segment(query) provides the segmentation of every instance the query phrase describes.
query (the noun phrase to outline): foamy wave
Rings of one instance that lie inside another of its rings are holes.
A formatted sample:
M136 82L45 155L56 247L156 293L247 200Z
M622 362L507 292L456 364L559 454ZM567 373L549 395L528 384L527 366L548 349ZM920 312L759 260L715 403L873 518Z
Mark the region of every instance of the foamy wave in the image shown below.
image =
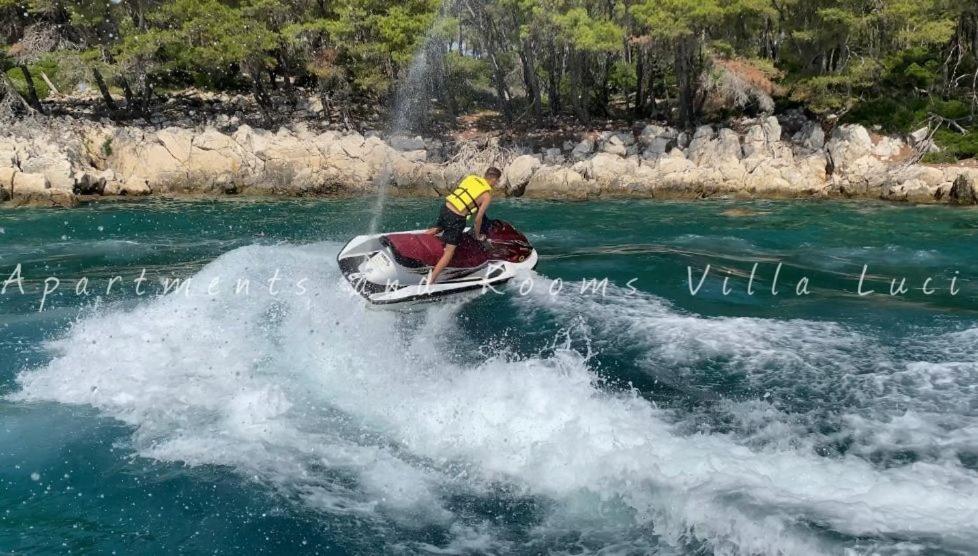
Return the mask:
M305 296L284 288L278 296L256 286L247 297L223 289L215 295L177 293L125 311L110 312L82 320L51 347L58 354L47 366L20 374L20 391L12 398L90 405L133 426L133 447L142 456L192 465L223 464L322 511L355 514L402 531L433 526L443 528L452 538L446 546L432 547L391 539L392 546L453 551L511 549L516 541L547 551L572 531L586 548L652 549L645 543L658 542L681 548L705 543L716 553L810 553L836 550L840 541L815 532L824 527L845 535L977 542L972 526L978 519L978 477L958 467L923 463L882 470L859 458L823 458L799 449L751 449L729 434L684 434L667 414L635 392L604 389L586 357L561 345L531 358L515 358L496 353L471 366L459 363L477 349L453 327L456 305L440 305L405 314L368 310L340 279L334 261L336 245L249 247L233 251L204 268L193 280L205 285L215 278L251 277L257 285L279 268L283 285L308 278ZM654 330L668 339L654 355L688 369L718 356L741 366L776 367L794 361L773 344L739 338L734 329L760 325L750 319L724 324L684 316L647 295L639 304L614 309L639 334L650 316L667 320ZM516 540L487 515L458 507L455 497L526 498L543 501L529 538ZM827 360L858 345L817 340L835 331L832 325L810 324L811 355Z
M640 347L645 361L639 361L655 379L683 391L685 385L722 383L728 397L708 406L708 415L686 415L693 428L716 427L742 435L742 442L769 448L797 447L822 452L840 449L884 465L907 463L907 452L913 452L913 460L957 465L978 447L978 414L973 407L974 385L978 380L978 350L973 347L974 330L942 335L924 331L911 336L896 347L881 344L874 333L866 333L832 322L751 318L705 317L677 310L656 296L611 286L606 296L571 288L558 296L549 295L550 280L536 275L532 295L517 302L526 312L552 312L564 321L584 317L589 327L608 342Z

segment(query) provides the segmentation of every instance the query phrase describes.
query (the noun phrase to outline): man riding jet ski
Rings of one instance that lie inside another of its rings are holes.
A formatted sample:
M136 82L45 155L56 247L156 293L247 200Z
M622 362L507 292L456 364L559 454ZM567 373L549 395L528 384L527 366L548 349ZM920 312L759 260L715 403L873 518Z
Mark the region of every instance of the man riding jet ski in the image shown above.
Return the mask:
M491 190L502 174L497 168L490 168L483 177L469 175L448 195L434 227L425 230L354 237L341 251L338 260L341 271L356 291L375 304L386 304L425 300L462 292L482 289L509 281L520 269L532 269L537 263L537 254L524 235L505 222L486 218L485 214L491 199ZM475 218L472 229L466 229L466 219L474 214Z

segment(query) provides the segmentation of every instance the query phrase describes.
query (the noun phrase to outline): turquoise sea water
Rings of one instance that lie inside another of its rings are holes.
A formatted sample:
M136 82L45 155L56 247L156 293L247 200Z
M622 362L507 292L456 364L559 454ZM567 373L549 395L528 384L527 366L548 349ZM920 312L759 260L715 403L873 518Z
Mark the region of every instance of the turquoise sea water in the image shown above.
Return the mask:
M978 543L978 211L932 207L830 202L701 202L499 203L495 213L525 230L542 256L536 273L476 300L420 306L408 311L371 310L346 289L333 260L345 240L366 228L373 202L368 200L168 201L92 205L73 210L0 210L0 280L10 280L0 306L0 553L369 553L837 554L974 554ZM424 228L437 212L431 201L396 200L386 209L383 229ZM189 279L189 286L161 297L163 278ZM582 280L606 278L608 287L582 291ZM892 280L906 279L907 294L890 296ZM747 283L757 262L752 295Z

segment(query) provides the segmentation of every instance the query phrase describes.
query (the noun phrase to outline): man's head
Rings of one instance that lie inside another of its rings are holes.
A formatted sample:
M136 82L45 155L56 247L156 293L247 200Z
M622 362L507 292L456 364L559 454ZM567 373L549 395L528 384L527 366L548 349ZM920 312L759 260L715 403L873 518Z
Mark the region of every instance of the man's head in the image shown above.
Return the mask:
M501 170L495 167L489 167L485 173L484 176L489 185L494 188L496 187L502 175Z

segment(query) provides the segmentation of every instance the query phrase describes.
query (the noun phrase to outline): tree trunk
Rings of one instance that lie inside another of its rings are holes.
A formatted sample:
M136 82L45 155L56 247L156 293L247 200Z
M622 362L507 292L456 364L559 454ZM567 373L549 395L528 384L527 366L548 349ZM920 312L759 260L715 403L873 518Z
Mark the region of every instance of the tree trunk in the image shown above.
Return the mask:
M261 72L255 72L252 74L253 90L255 100L269 124L271 124L274 120L272 113L272 103L270 98L260 79Z
M112 113L116 112L117 107L110 93L102 75L96 67L92 67L92 71L94 79L108 110Z
M34 109L39 112L44 113L43 107L38 97L34 81L28 68L25 64L21 64L19 67L24 77L27 89L28 97L28 101Z
M635 64L637 81L636 80L635 101L634 110L633 114L635 119L641 119L644 115L645 100L644 85L645 64L644 62L645 58L644 49L639 47L635 55L636 60Z
M697 58L698 54L698 41L695 35L690 34L677 40L675 54L675 68L678 86L679 120L682 126L688 128L693 126L696 120L696 98L698 70Z
M519 55L522 66L524 80L530 100L535 120L538 126L543 124L543 114L541 93L537 77L531 57L531 46L527 40L523 40Z
M555 45L551 45L550 59L548 77L548 97L551 114L555 117L559 115L562 110L562 105L560 93L560 77L558 61L558 56Z
M138 105L131 87L128 81L125 77L119 77L119 83L123 89L124 94L126 101L126 105L127 109L131 114L139 111Z
M512 115L510 110L508 89L505 83L505 73L501 66L495 53L495 49L491 47L487 47L488 54L493 68L493 79L497 94L500 108L504 116L506 122L512 122Z
M446 108L450 116L454 118L457 114L458 110L455 95L455 89L450 82L450 70L448 58L448 54L450 51L450 47L446 46L444 50L440 50L441 54L441 80L442 86L441 88Z
M141 104L141 111L144 115L148 115L151 110L151 104L153 93L153 87L150 80L147 76L143 81L143 86Z
M285 54L280 51L277 56L277 60L280 68L283 79L284 88L285 92L293 107L297 105L298 99L298 94L295 87L290 77L292 73L288 60Z

